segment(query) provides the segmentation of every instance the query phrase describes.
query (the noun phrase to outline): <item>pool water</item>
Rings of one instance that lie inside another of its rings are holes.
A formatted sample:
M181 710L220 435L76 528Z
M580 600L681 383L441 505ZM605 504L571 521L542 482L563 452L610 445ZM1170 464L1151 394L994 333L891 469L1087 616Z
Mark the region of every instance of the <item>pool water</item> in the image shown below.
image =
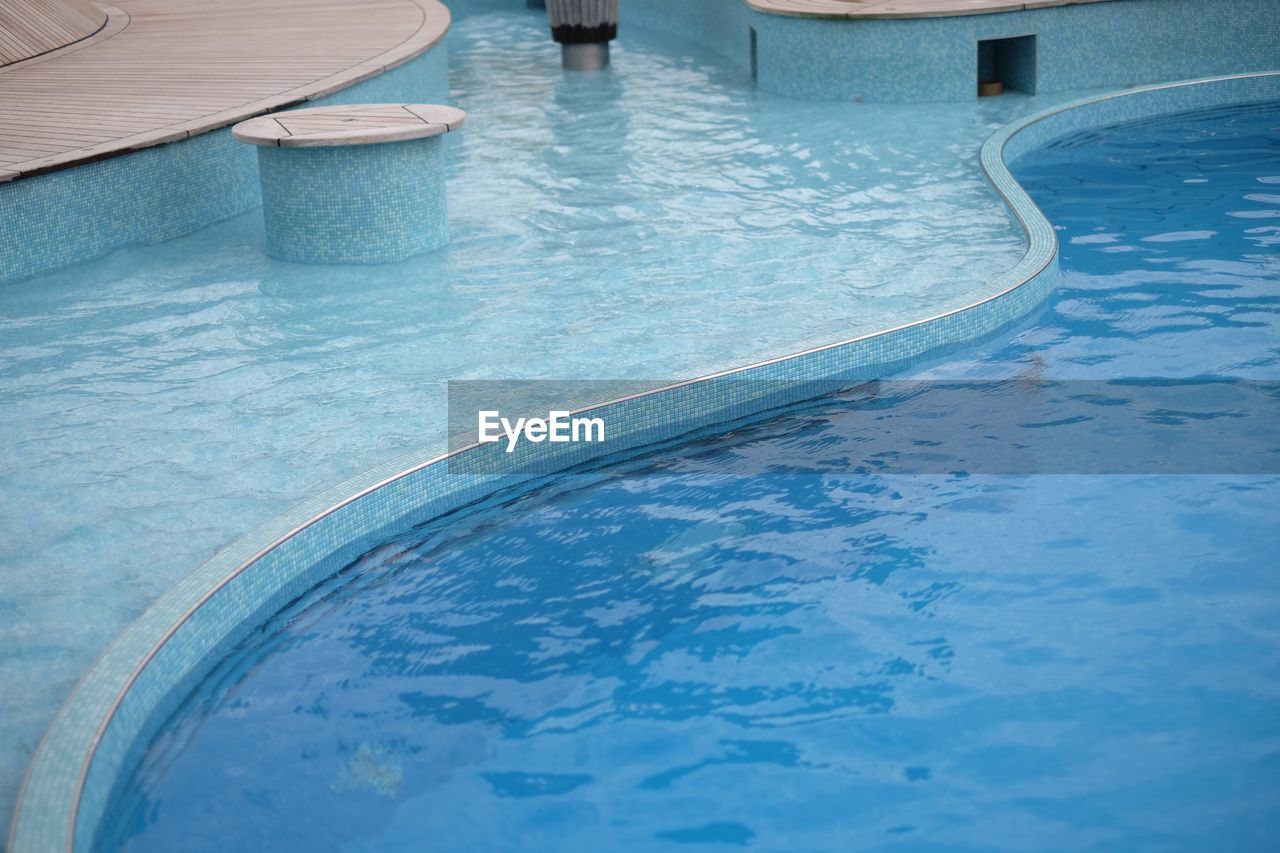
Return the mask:
M746 73L689 44L626 27L607 75L564 75L541 13L459 15L450 38L453 100L470 114L454 143L448 191L454 242L444 251L385 268L319 267L272 262L265 257L259 211L164 244L121 251L105 259L2 288L0 298L0 517L0 814L8 814L24 765L74 681L127 621L219 549L293 506L361 472L412 451L427 459L446 445L445 381L471 378L675 379L843 338L979 292L1021 256L1021 239L979 172L975 151L994 127L1043 103L1024 97L938 107L795 103L755 91Z
M275 619L231 657L164 728L126 789L108 840L130 850L678 849L689 844L787 849L1272 849L1280 824L1280 477L1272 473L1012 476L969 470L945 438L930 448L937 473L879 474L854 471L866 400L856 392L815 402L725 435L563 479L381 546ZM1280 379L1280 104L1162 119L1076 138L1025 158L1016 171L1060 231L1064 282L1052 305L1018 332L926 368L921 377L1097 380L1139 376Z

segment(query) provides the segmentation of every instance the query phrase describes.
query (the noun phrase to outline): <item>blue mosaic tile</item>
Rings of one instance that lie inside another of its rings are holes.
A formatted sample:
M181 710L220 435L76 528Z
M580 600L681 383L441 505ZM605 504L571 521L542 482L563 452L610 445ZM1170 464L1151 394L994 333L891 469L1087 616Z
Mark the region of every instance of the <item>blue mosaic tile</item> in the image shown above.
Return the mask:
M0 184L0 284L101 256L123 246L164 241L251 209L260 202L254 154L232 141L229 130L220 130L178 143L159 146L57 172Z
M381 263L399 260L443 246L448 240L443 136L382 144L311 148L262 147L258 149L268 254L283 260L313 263Z

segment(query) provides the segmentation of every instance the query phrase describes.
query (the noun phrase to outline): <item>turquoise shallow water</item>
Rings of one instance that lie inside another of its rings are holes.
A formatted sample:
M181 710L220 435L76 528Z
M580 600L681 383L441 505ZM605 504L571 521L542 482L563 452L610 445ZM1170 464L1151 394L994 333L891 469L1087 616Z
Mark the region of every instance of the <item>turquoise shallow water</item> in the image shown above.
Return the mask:
M296 267L266 260L256 212L163 245L121 251L104 260L2 288L0 319L0 553L0 814L7 814L28 756L75 679L126 621L215 550L312 494L408 450L444 446L444 380L483 377L669 378L721 368L831 340L963 297L1014 263L1022 244L975 165L979 141L1007 118L1038 106L1032 98L917 108L792 103L756 92L742 73L692 46L627 30L607 75L567 78L536 14L462 17L451 34L453 99L471 114L457 145L449 193L455 240L449 250L405 264L371 269Z
M1010 387L1046 396L1057 379L1088 400L1075 413L1109 427L1127 418L1168 444L1173 473L1084 474L1064 462L1054 475L1007 476L968 457L974 415L912 385L886 385L870 419L864 391L818 401L720 437L574 476L386 543L288 609L231 657L167 726L130 784L109 840L128 849L419 850L574 850L752 846L772 850L1271 850L1280 827L1280 571L1280 487L1276 381L1280 366L1280 104L1184 116L1090 134L1030 156L1015 169L1062 237L1064 284L1044 312L1016 332L925 369L922 378L1014 378L1012 386L976 385L979 416L1017 403ZM1205 421L1267 416L1258 467L1235 475L1187 474L1215 443ZM1257 409L1193 385L1178 404L1146 411L1137 384L1101 403L1099 380L1138 378L1165 388L1169 378L1253 379L1271 397ZM1099 451L1069 419L1019 424L1083 454ZM943 422L927 434L886 426L899 453L867 448L871 427L892 417Z

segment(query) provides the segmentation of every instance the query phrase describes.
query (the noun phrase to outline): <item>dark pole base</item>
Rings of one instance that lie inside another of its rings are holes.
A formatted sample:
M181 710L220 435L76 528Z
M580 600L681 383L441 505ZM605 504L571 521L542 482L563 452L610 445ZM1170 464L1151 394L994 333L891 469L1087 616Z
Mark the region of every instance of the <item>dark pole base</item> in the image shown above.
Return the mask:
M609 66L609 42L593 43L562 44L562 59L563 67L567 70L580 70L584 71L603 70Z

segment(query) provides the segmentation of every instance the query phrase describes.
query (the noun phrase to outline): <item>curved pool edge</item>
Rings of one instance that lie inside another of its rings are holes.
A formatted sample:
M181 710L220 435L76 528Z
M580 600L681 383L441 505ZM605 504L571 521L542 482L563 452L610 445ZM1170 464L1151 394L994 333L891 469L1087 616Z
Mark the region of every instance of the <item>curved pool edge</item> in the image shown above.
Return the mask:
M443 455L406 454L322 493L228 546L155 602L106 649L72 692L38 746L20 790L9 837L9 853L90 849L117 786L123 782L160 725L231 648L283 606L390 536L509 488L600 457L603 451L589 444L544 446L539 466L517 476L502 477L450 472L448 462L462 454L483 452L477 444ZM1051 294L1058 280L1055 230L1009 171L1010 161L1061 136L1125 121L1207 107L1280 98L1280 71L1148 86L1062 104L1004 126L984 142L980 157L983 171L1028 237L1024 258L985 288L990 293L967 306L886 330L725 371L589 407L591 412L607 412L624 427L620 442L610 442L607 453L636 449L812 396L806 383L873 378L993 334L1026 317Z

